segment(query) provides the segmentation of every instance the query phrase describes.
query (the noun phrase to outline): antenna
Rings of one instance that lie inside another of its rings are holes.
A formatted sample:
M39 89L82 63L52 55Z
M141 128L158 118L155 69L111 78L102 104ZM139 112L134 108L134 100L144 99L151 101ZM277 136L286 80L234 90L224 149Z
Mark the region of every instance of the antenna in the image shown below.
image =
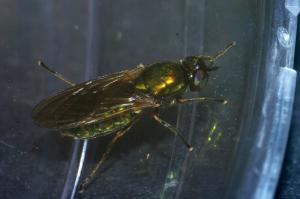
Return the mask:
M217 53L211 57L211 61L216 61L217 59L221 57L225 54L233 47L236 45L236 42L234 41L232 42L225 48Z

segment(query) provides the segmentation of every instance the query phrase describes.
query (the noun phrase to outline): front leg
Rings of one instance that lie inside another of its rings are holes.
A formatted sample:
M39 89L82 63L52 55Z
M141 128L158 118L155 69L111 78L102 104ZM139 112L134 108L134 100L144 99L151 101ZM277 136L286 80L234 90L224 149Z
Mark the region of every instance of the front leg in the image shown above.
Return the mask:
M198 97L194 98L181 98L177 99L177 103L182 104L190 103L195 101L198 102L204 102L208 101L219 102L223 104L227 104L229 102L226 99L222 98L218 98L202 97Z

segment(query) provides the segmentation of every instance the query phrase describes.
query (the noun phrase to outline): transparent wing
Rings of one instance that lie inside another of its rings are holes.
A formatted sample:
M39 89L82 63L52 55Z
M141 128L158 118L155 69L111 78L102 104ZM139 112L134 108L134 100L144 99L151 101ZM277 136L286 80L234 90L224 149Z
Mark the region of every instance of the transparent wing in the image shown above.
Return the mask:
M104 76L98 79L81 83L42 101L34 109L32 115L33 119L42 127L61 129L73 128L82 125L90 124L98 121L110 119L131 111L139 112L146 108L154 107L158 106L153 98L136 92L132 81L138 76L139 76L144 69L143 67L137 67L137 68L116 73Z

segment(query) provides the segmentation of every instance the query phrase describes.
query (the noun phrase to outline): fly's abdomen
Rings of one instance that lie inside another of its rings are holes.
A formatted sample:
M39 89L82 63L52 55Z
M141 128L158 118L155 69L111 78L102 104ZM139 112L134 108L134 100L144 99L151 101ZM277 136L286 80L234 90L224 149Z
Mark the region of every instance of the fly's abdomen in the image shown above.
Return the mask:
M146 68L144 72L136 80L135 84L135 88L145 93L150 94L154 96L171 96L185 91L187 86L187 82L184 71L179 63L173 62L160 62L162 63L157 63L150 66Z
M132 123L135 119L137 115L136 113L126 113L114 118L108 119L110 120L101 121L94 123L70 129L66 129L62 130L62 135L73 137L77 139L89 139L106 135L120 130L126 127Z

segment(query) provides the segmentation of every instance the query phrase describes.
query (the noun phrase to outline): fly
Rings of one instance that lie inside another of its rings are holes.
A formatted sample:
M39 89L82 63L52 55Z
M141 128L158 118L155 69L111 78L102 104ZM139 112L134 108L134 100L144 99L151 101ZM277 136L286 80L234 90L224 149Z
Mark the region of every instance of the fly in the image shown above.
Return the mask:
M224 49L212 56L191 56L175 61L167 61L146 65L141 64L132 69L106 75L80 84L76 84L69 80L59 73L49 68L40 60L39 65L55 76L69 85L69 88L40 102L33 110L32 117L39 126L54 129L60 131L63 135L72 137L76 139L91 139L111 134L115 135L107 147L105 152L90 174L83 181L80 187L80 192L84 191L94 178L100 167L107 158L114 145L136 122L140 118L141 114L147 110L152 110L152 118L180 138L189 151L193 151L193 147L187 142L178 129L161 118L159 114L160 109L180 104L184 104L193 102L216 101L214 102L227 103L226 99L220 98L207 98L203 97L189 98L184 98L183 94L189 90L190 92L198 91L206 85L210 72L219 69L215 65L215 61L222 56L231 48L236 45L234 41Z

